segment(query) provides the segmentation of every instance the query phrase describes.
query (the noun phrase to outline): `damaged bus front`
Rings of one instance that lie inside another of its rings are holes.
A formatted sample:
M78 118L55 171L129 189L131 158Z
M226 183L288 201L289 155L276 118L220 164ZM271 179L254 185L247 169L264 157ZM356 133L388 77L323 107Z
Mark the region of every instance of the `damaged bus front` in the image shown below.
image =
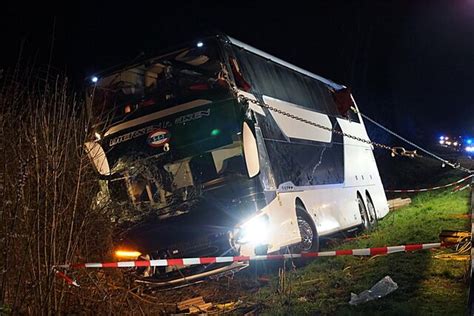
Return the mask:
M89 103L91 110L101 113L102 122L95 126L94 139L85 144L89 154L103 180L100 203L112 208L113 220L117 221L121 230L117 238L117 254L123 259L152 259L241 255L242 246L253 245L247 254L255 254L255 248L261 247L266 253L269 242L256 233L261 233L263 225L256 230L242 229L256 223L267 226L269 219L262 211L276 195L267 195L262 188L269 181L267 172L261 172L255 128L250 110L238 101L232 89L234 75L229 60L219 38L211 38L187 46L176 51L101 75L88 89ZM147 268L136 272L149 281L168 285L241 269L247 265L243 263L223 264L213 263L208 265L188 267ZM279 244L296 243L299 239L298 232L293 229L277 237Z

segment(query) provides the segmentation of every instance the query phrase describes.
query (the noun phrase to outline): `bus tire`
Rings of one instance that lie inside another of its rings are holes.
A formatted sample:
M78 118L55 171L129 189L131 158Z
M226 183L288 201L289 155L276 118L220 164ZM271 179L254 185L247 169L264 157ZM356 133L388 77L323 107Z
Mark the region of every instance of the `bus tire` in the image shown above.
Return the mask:
M294 246L294 250L298 253L305 252L315 252L319 251L319 236L315 227L314 222L310 217L303 205L297 202L296 207L298 226L302 240L300 243Z
M361 230L364 231L368 231L371 229L371 225L369 216L364 202L360 194L358 192L357 197L357 199L359 211L361 216L362 223L361 224Z
M367 192L366 191L367 210L368 215L370 220L370 225L372 229L376 227L378 223L377 213L374 205L369 193Z

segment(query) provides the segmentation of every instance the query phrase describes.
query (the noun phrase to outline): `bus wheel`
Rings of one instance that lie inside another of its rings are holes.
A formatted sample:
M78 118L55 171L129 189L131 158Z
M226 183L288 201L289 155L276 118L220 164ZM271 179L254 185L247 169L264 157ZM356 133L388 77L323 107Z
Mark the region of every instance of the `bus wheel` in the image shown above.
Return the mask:
M357 196L358 205L362 221L362 222L361 226L362 230L370 230L371 226L371 224L369 216L363 200L359 194Z
M302 240L299 244L296 245L294 250L298 253L303 252L317 252L319 249L319 237L316 229L313 222L310 218L303 206L297 204L297 217L298 225Z
M366 196L367 204L367 211L371 228L373 228L377 226L378 222L377 214L372 200L368 192L367 192Z

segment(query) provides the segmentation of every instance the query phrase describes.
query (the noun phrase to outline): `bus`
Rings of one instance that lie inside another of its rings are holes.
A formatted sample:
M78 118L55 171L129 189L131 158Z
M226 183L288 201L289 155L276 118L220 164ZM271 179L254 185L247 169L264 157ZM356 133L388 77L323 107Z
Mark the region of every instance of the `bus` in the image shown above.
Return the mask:
M101 117L85 147L101 179L101 190L97 203L113 210L112 220L122 228L116 238L117 248L116 254L119 259L141 259L186 258L308 252L318 251L320 237L346 230L358 228L370 229L388 213L388 204L371 145L346 135L369 140L364 124L349 89L277 58L228 36L219 34L192 41L159 54L110 69L91 77L87 90L87 105L93 115ZM158 285L174 285L235 272L249 266L245 261L194 266L146 267L135 271L138 281L154 283Z

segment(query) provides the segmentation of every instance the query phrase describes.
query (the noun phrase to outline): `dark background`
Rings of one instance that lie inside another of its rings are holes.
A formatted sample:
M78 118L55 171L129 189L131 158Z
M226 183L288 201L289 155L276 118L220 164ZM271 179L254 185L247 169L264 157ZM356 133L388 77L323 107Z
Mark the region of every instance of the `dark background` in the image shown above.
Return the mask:
M183 41L193 39L208 31L218 30L289 62L328 78L351 87L361 110L370 116L406 136L426 144L443 133L466 135L474 134L474 104L471 87L474 81L474 0L413 1L311 1L311 5L289 1L281 5L276 2L252 4L242 2L168 1L154 1L154 5L132 1L122 3L116 2L104 4L65 3L66 8L61 12L19 3L10 4L2 9L1 27L2 43L0 68L12 68L18 58L20 50L25 61L44 67L50 59L56 71L65 71L79 87L84 78L113 65L131 60L143 52L149 53ZM387 140L384 134L369 126L370 135L380 141Z

